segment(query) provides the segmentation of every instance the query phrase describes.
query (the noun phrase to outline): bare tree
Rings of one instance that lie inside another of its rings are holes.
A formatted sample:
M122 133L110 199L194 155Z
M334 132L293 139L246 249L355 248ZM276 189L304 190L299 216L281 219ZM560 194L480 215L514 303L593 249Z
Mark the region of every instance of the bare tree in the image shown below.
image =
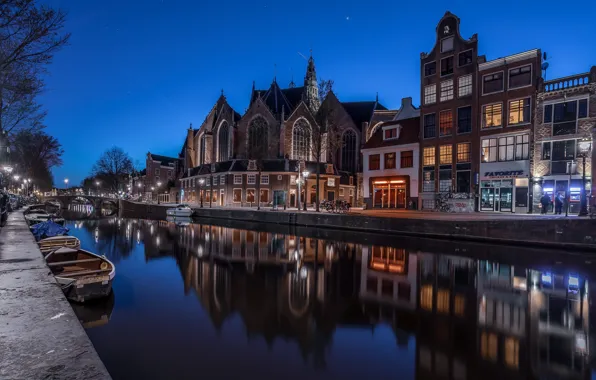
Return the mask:
M51 168L62 165L62 158L63 150L58 140L42 131L21 130L13 136L11 143L11 151L12 161L16 168L19 174L33 178L43 188L48 189L52 187L53 183L53 179L51 173Z
M337 124L335 120L335 108L328 98L328 96L332 91L334 81L321 79L318 84L319 90L319 96L321 105L315 116L316 120L316 124L311 127L312 154L316 162L316 212L320 211L319 199L320 189L320 169L321 163L326 163L328 160L329 152L333 152L337 149L338 145L341 140L339 133Z
M16 131L19 127L30 128L43 128L41 121L45 114L35 102L35 98L44 86L40 78L56 52L68 42L70 34L62 32L65 21L65 13L60 10L56 10L44 5L40 5L34 0L0 0L0 130Z
M101 178L104 183L108 184L112 191L118 191L121 183L125 182L134 171L134 167L131 159L128 154L118 147L112 147L103 153L94 165L92 169L92 174L94 177Z

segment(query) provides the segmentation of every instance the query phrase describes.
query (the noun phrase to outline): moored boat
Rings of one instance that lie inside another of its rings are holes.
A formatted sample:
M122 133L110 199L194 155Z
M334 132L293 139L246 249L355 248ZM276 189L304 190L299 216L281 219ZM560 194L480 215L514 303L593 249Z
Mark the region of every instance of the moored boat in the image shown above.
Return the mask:
M73 236L54 236L39 240L38 245L40 250L44 256L53 251L63 247L77 250L80 249L80 240Z
M169 209L168 208L166 212L167 216L180 217L189 217L191 216L193 211L192 210L188 205L184 204L180 204L175 207Z
M81 249L60 248L49 253L46 257L46 262L54 275L56 280L62 287L64 293L68 299L77 302L85 302L91 300L105 297L110 294L115 273L115 266L106 258Z
M44 211L39 210L25 215L25 218L30 227L39 223L45 222L50 220L59 225L64 225L65 221L64 219L48 213Z

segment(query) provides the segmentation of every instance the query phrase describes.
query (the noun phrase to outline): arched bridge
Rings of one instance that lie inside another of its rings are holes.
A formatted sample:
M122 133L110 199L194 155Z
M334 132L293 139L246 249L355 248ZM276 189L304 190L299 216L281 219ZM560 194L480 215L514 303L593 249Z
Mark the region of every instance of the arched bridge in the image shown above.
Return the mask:
M73 204L89 203L96 209L101 209L103 205L107 203L110 204L117 209L119 206L119 202L117 198L103 197L99 196L83 195L58 195L54 196L46 196L41 198L44 203L51 202L57 202L61 204L61 208L64 209L68 208L68 205Z

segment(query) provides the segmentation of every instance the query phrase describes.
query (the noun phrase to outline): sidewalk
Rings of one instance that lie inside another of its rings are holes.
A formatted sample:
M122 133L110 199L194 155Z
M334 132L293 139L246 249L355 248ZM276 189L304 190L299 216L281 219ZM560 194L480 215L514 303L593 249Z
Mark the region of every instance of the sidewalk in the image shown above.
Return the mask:
M109 380L110 376L69 304L50 273L20 210L9 215L7 224L0 232L0 379L84 379Z

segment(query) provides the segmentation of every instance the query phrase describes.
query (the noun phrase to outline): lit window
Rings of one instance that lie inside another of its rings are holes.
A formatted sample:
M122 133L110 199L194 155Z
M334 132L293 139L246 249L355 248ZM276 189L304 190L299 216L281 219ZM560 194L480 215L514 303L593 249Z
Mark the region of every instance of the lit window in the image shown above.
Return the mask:
M241 201L242 190L240 189L233 189L233 202L236 203L240 203Z
M460 163L466 163L471 161L471 145L468 141L468 143L458 143L457 146L457 162Z
M378 154L374 154L369 156L369 170L380 170L380 155Z
M438 290L437 295L437 310L440 312L448 314L450 310L450 302L449 298L451 293L447 290Z
M255 189L247 189L246 192L246 202L253 203L255 202Z
M441 102L446 101L453 99L454 95L453 80L451 79L441 82L440 87L441 85L440 100Z
M462 76L458 78L458 97L462 97L467 96L472 94L472 74L468 75Z
M508 124L511 125L526 123L530 123L530 98L526 98L524 99L509 101L509 120Z
M428 310L432 310L433 306L433 289L431 285L426 285L421 287L420 298L420 304L422 308Z
M455 302L454 309L454 313L458 316L464 316L465 312L465 300L464 296L457 294L455 297L454 304Z
M237 184L242 184L242 175L234 175L234 182L235 186Z
M260 179L260 183L266 185L270 184L269 183L269 175L261 175Z
M424 91L424 103L427 104L431 104L436 103L436 86L434 83L433 85L425 86Z
M396 154L393 152L389 153L385 153L384 156L384 169L395 169L396 167Z
M265 203L267 203L269 200L269 190L267 189L261 189L260 192L260 202Z
M508 337L505 341L505 361L506 365L512 368L519 368L519 342L517 338Z
M482 126L483 129L487 128L500 127L502 126L502 106L501 102L496 104L483 105Z
M452 112L451 110L447 110L445 111L441 111L440 114L439 128L440 136L447 136L452 134L453 118Z
M441 145L440 148L439 153L440 163L441 165L446 164L451 164L452 162L452 145Z
M455 37L451 36L441 40L441 53L453 50L454 42L454 38Z
M425 147L423 151L423 165L426 166L434 166L435 164L435 148L433 147Z
M498 150L497 143L497 139L485 139L483 140L482 141L482 162L496 162L497 160L497 154Z
M497 361L497 354L498 342L496 334L492 333L482 332L481 337L480 346L481 344L481 356L486 359L493 361Z
M254 174L248 174L247 177L247 184L255 184L256 182L256 175Z

